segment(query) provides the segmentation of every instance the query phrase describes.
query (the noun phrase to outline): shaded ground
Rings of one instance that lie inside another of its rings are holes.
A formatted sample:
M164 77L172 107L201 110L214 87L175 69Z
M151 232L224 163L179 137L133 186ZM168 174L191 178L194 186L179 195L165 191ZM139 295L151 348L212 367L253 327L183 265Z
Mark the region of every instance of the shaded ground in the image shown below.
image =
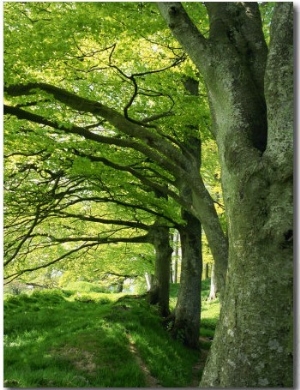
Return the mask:
M201 337L200 338L200 356L198 361L193 367L193 378L191 383L189 387L199 387L199 383L201 378L202 372L203 372L207 357L208 357L209 349L207 349L207 344L211 344L211 340L209 338ZM201 344L204 342L206 346L206 348L201 348Z
M141 357L136 347L134 342L130 336L131 335L127 335L129 342L130 350L135 357L138 364L145 376L146 383L146 387L153 388L159 388L164 387L160 383L158 379L151 375L150 371L145 363ZM200 348L200 355L199 359L193 367L191 383L185 387L199 387L199 383L206 361L209 351L207 348ZM200 343L204 342L206 345L211 342L210 338L200 337Z
M211 343L216 321L211 314L212 305L203 306L203 316L200 341L201 352L188 349L168 336L155 307L150 307L146 300L128 296L122 297L109 294L83 294L79 302L77 292L44 291L29 295L23 294L6 298L4 304L4 378L6 387L36 388L49 387L56 388L65 387L88 388L111 387L198 387L199 382Z

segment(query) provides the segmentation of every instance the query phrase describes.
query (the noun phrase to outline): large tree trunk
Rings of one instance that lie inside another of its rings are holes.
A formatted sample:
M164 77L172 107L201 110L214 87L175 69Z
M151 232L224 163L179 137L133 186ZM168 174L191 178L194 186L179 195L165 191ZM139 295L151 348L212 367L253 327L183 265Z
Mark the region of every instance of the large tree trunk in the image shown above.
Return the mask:
M292 187L293 163L292 155L293 129L293 26L292 3L276 3L272 24L270 50L268 55L262 31L257 3L207 3L210 25L210 37L206 40L196 28L178 2L159 5L172 31L201 71L207 87L222 171L222 184L228 222L229 250L228 273L222 304L220 321L215 334L214 340L201 382L201 387L284 387L293 385L292 345L293 255L292 242L293 226Z

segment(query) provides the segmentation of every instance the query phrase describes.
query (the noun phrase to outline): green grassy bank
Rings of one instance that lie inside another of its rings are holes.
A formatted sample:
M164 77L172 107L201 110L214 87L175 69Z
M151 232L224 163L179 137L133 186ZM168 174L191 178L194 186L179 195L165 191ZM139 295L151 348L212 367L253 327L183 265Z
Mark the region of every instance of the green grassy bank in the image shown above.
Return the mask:
M4 297L4 371L5 387L182 387L186 387L199 380L202 368L198 361L204 363L207 350L210 346L218 316L219 302L210 303L205 300L209 283L205 281L202 296L202 325L200 335L201 351L189 350L176 341L171 339L163 326L154 306L150 307L145 299L119 294L110 294L64 290L49 290ZM171 295L171 305L174 305L178 286L172 286Z

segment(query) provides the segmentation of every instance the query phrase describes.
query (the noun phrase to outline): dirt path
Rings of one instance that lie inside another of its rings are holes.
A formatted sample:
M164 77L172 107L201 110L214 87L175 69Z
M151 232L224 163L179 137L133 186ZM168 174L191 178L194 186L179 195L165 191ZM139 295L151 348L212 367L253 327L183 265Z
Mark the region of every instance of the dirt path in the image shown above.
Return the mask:
M146 387L153 388L164 387L162 386L161 386L158 380L158 379L151 375L151 374L148 368L142 359L136 347L134 342L130 336L131 335L127 335L127 337L129 341L129 346L130 350L135 357L138 364L145 376L146 383Z
M191 383L189 387L199 387L200 377L200 371L203 371L204 368L206 363L207 358L209 353L209 349L205 349L201 348L201 342L206 343L210 343L213 341L209 338L200 336L199 341L200 339L200 356L196 364L194 365L193 370L193 378Z
M187 387L199 387L199 380L200 382L199 375L199 371L203 371L209 351L204 349L200 349L200 355L199 359L195 365L193 367L192 381L190 385Z

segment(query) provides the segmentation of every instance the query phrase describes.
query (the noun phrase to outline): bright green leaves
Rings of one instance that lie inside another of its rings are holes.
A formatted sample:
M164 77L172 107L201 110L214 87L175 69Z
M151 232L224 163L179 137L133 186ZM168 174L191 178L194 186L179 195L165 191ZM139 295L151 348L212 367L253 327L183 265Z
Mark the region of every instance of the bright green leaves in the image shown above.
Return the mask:
M184 88L184 79L188 77L199 79L198 72L168 31L155 5L150 3L5 3L5 82L8 86L38 82L50 84L55 87L34 89L19 96L7 95L7 106L19 109L36 116L36 121L17 120L14 116L8 114L5 129L6 178L7 242L10 257L17 251L23 267L30 260L33 267L41 267L55 259L66 259L68 254L71 263L82 264L81 257L84 252L86 268L95 262L109 263L113 256L102 250L105 239L131 239L145 235L148 229L158 218L171 228L182 223L177 179L185 164L182 143L191 136L208 140L210 123L205 89L200 79L198 96L191 94ZM118 270L129 255L120 243ZM85 104L98 105L103 111L88 110ZM16 230L14 223L17 215L24 218ZM17 247L26 233L29 244ZM66 95L60 100L59 92ZM76 100L70 105L69 97ZM138 126L130 121L139 121Z
M270 38L270 31L271 21L274 9L275 2L261 2L260 4L259 2L259 7L261 15L263 28L263 32L265 37L266 42L269 46Z
M205 37L208 33L209 29L209 23L208 16L205 5L204 3L194 2L184 2L186 3L182 3L186 11L193 22L201 32Z

